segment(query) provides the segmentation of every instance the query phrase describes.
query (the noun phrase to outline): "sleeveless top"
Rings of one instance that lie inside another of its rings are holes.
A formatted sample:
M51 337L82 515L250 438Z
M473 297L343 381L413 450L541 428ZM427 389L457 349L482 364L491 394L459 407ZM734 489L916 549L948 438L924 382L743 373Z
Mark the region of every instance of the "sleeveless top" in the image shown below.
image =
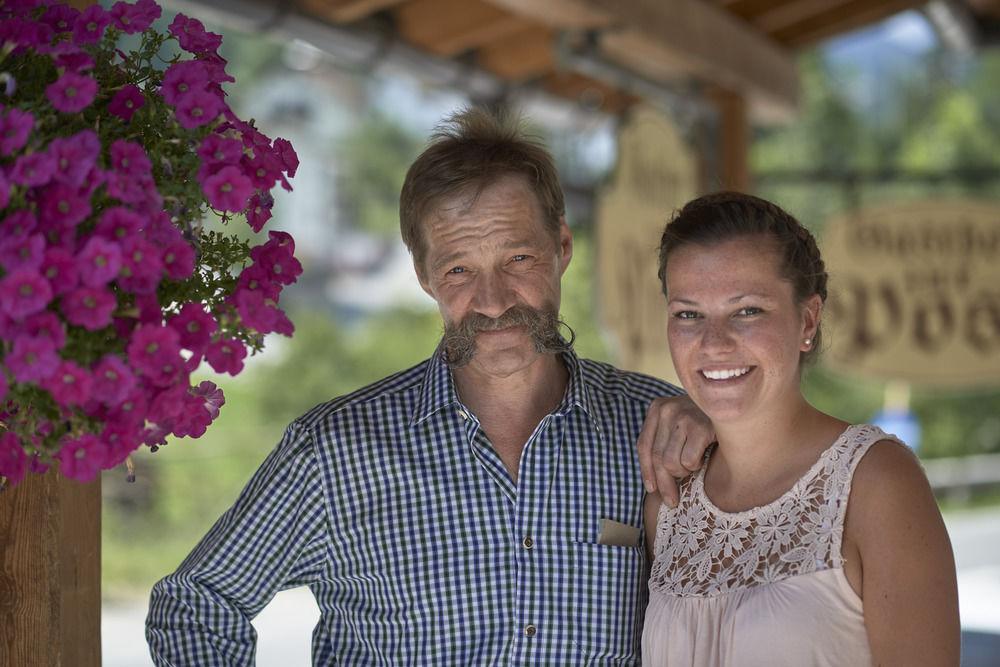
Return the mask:
M899 440L870 425L849 426L795 485L772 503L733 514L718 509L704 493L704 467L681 484L680 502L674 510L663 504L659 511L642 645L644 667L730 666L860 666L873 664L863 618L862 602L844 577L841 541L853 474L863 455L878 440Z

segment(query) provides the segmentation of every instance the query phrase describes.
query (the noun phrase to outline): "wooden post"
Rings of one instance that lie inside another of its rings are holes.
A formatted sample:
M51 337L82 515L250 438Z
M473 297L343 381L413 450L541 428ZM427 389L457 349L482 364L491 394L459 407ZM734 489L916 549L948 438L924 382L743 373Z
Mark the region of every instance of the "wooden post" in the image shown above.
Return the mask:
M85 484L65 479L52 470L43 475L29 474L17 487L5 489L0 495L0 665L60 667L99 667L101 663L101 558L101 479Z
M709 91L709 98L713 100L719 112L719 158L720 175L723 189L749 192L751 187L749 160L750 130L745 96L737 92L716 88Z

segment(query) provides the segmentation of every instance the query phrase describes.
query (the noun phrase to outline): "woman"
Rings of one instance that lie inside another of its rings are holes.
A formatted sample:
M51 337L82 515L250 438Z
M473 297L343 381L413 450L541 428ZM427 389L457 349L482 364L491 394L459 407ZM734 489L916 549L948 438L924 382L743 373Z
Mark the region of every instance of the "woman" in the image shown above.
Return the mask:
M642 643L644 665L958 665L960 640L954 563L946 530L919 462L899 440L870 425L850 425L809 405L800 389L801 367L817 352L827 276L814 239L793 217L769 202L739 193L721 193L698 198L685 206L666 227L660 244L660 279L668 301L668 340L674 366L685 389L713 423L718 442L699 471L683 483L678 507L670 508L652 495L646 505L647 544L654 545L649 600Z

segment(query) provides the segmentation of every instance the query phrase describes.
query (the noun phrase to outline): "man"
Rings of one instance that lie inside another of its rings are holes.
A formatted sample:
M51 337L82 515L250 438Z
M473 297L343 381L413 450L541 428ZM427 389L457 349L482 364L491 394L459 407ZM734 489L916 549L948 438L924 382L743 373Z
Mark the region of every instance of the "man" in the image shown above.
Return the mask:
M442 344L430 360L316 408L294 422L232 507L177 570L154 587L146 630L152 653L159 665L251 664L256 638L250 621L279 590L307 584L316 596L322 617L313 635L313 664L637 664L647 568L642 531L643 486L676 498L671 474L696 465L712 434L687 399L657 400L642 438L642 474L635 450L644 416L656 397L676 395L679 390L658 380L578 358L559 332L560 279L572 256L572 237L564 219L563 197L550 155L504 119L478 109L455 115L408 171L400 202L401 229L423 289L437 301L446 327Z

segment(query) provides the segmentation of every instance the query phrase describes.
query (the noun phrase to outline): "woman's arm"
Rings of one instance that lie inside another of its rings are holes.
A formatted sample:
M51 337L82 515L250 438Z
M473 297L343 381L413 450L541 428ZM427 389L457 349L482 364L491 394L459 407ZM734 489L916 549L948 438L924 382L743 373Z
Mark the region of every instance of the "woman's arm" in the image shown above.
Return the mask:
M943 521L924 473L914 455L896 442L882 441L872 446L859 464L854 476L845 527L845 545L856 545L860 558L865 623L876 665L958 666L960 651L960 630L955 565L950 543Z

